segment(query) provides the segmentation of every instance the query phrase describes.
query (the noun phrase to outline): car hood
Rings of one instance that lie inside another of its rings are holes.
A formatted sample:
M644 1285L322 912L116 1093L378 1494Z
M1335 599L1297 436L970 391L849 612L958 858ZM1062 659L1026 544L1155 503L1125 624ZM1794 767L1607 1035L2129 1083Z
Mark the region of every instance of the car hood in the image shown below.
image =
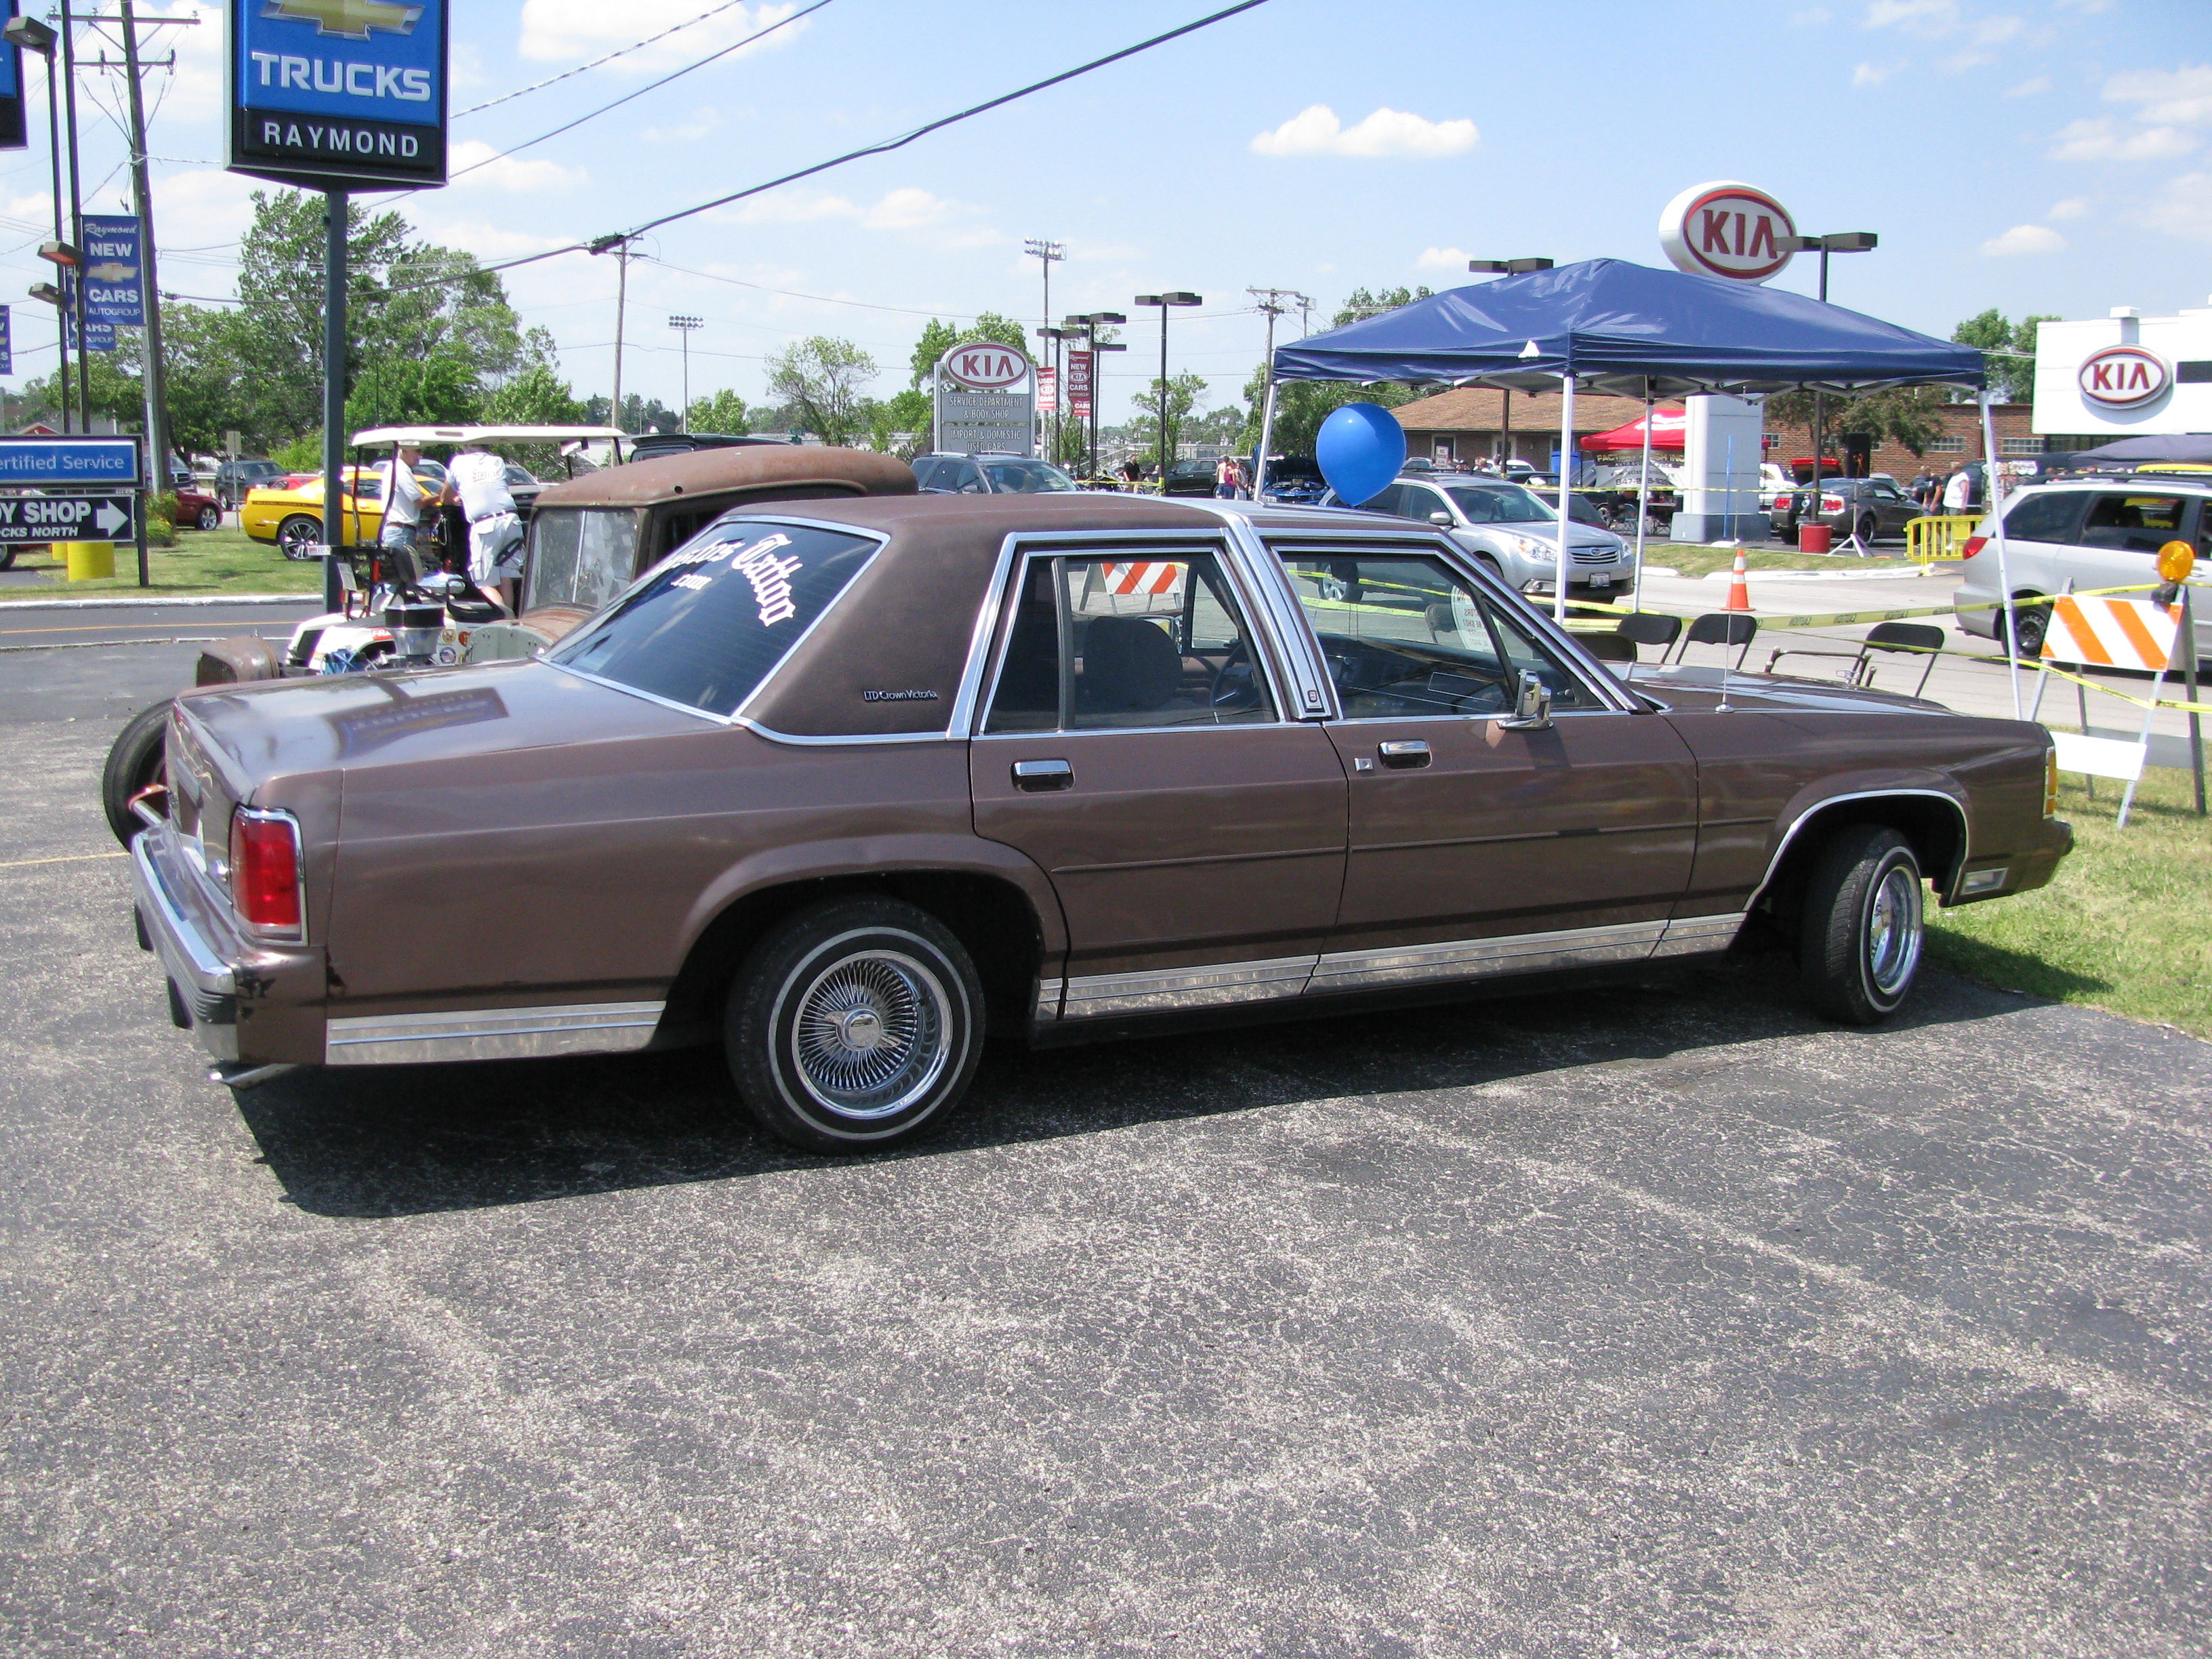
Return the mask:
M1551 524L1533 524L1526 526L1480 525L1462 527L1461 533L1474 535L1522 536L1556 547L1556 528ZM1601 528L1570 521L1568 547L1620 546L1622 538Z
M233 799L250 799L258 787L277 778L335 770L348 774L427 762L479 758L538 748L697 732L703 723L697 718L535 660L519 659L474 666L392 673L337 675L212 687L185 693L179 700L204 753L222 769Z
M1800 678L1731 671L1726 674L1725 696L1729 706L1771 712L1802 712L1954 714L1941 703L1899 694ZM1628 683L1632 689L1684 711L1711 709L1722 701L1723 672L1717 666L1674 665L1639 668Z

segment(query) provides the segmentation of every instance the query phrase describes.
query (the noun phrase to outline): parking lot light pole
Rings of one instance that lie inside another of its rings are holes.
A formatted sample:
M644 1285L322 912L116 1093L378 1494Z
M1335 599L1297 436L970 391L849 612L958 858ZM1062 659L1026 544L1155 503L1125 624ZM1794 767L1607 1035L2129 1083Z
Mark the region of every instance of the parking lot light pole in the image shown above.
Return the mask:
M54 240L60 242L64 235L61 188L61 150L57 86L57 33L45 23L31 17L15 17L0 28L0 39L12 46L37 53L46 60L48 95ZM58 366L58 384L61 396L61 416L64 433L70 431L70 374L67 320L57 306Z
M689 423L690 405L688 374L688 344L690 333L704 325L702 319L694 315L670 315L667 325L678 331L683 343L683 402L678 430L689 433L690 429Z
M1133 302L1140 306L1155 306L1160 307L1160 364L1158 387L1158 404L1156 411L1159 429L1158 483L1163 494L1170 462L1170 425L1168 413L1168 372L1167 321L1170 307L1195 307L1202 303L1202 296L1186 291L1171 291L1160 294L1136 295Z
M1831 253L1873 251L1879 242L1876 234L1860 232L1783 238L1778 245L1784 252L1817 252L1820 255L1817 298L1824 304L1827 300L1829 259ZM1809 514L1816 523L1820 514L1820 492L1824 440L1824 394L1816 388L1814 393L1812 496L1809 504Z
M1085 331L1086 348L1091 355L1090 403L1087 438L1089 476L1095 479L1099 473L1098 433L1103 389L1100 352L1127 350L1126 345L1119 343L1100 343L1096 332L1100 326L1127 325L1127 318L1121 313L1103 312L1071 316L1064 320L1068 326L1079 326Z

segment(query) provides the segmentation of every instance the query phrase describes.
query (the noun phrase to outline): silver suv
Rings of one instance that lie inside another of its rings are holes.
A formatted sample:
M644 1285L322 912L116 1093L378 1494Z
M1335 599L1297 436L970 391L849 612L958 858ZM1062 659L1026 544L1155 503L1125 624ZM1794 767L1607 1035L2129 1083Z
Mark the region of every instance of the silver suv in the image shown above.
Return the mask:
M2179 539L2195 548L2197 561L2191 575L2199 658L2212 654L2212 476L2139 471L2130 477L2032 486L2008 497L2004 516L2010 593L2014 599L2107 588L2155 583L2157 552L2167 543ZM1994 605L2001 589L1993 519L1986 517L1966 547L1961 586L1954 592L1954 604ZM2014 608L2019 643L2024 656L2039 655L2051 607L2034 605ZM1972 634L1998 638L2001 612L1992 608L1957 611L1959 627Z
M1358 508L1439 526L1476 559L1519 590L1551 592L1557 568L1556 511L1529 489L1501 478L1449 475L1402 476ZM1631 583L1635 559L1629 543L1608 530L1577 521L1571 513L1569 527L1570 592L1602 596ZM1332 491L1322 505L1344 506Z

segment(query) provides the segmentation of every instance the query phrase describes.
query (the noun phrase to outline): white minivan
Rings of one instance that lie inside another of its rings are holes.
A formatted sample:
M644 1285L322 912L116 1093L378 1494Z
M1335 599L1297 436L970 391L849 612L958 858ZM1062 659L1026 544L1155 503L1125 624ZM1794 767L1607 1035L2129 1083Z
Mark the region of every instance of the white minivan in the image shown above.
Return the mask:
M2200 661L2212 658L2212 474L2139 473L2132 477L2033 486L2008 497L2005 511L2006 558L2011 597L2019 599L2102 589L2156 583L2157 555L2165 544L2181 539L2196 550L2197 562L2191 577ZM1966 561L1954 604L1990 606L1957 611L1959 627L1972 634L2001 639L2001 613L1993 607L2002 591L1992 519L1985 519L1964 549ZM2039 653L2050 606L2016 606L2017 637L2024 657Z

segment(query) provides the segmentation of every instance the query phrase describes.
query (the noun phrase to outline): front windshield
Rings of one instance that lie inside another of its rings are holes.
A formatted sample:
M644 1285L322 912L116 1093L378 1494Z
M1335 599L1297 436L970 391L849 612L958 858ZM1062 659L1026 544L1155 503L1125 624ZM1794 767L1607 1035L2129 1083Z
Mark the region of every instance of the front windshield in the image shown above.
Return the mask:
M1471 524L1550 523L1555 520L1554 510L1528 490L1515 484L1446 486L1447 493Z
M983 468L994 491L1011 493L1049 493L1077 490L1078 486L1068 474L1049 463L1030 459L984 462Z
M824 527L735 520L713 527L656 567L593 626L550 650L547 659L709 714L726 717L734 713L866 563L878 544L869 538Z
M631 580L635 569L638 514L630 509L543 509L532 518L527 563L527 606L574 605L595 612L614 599Z

